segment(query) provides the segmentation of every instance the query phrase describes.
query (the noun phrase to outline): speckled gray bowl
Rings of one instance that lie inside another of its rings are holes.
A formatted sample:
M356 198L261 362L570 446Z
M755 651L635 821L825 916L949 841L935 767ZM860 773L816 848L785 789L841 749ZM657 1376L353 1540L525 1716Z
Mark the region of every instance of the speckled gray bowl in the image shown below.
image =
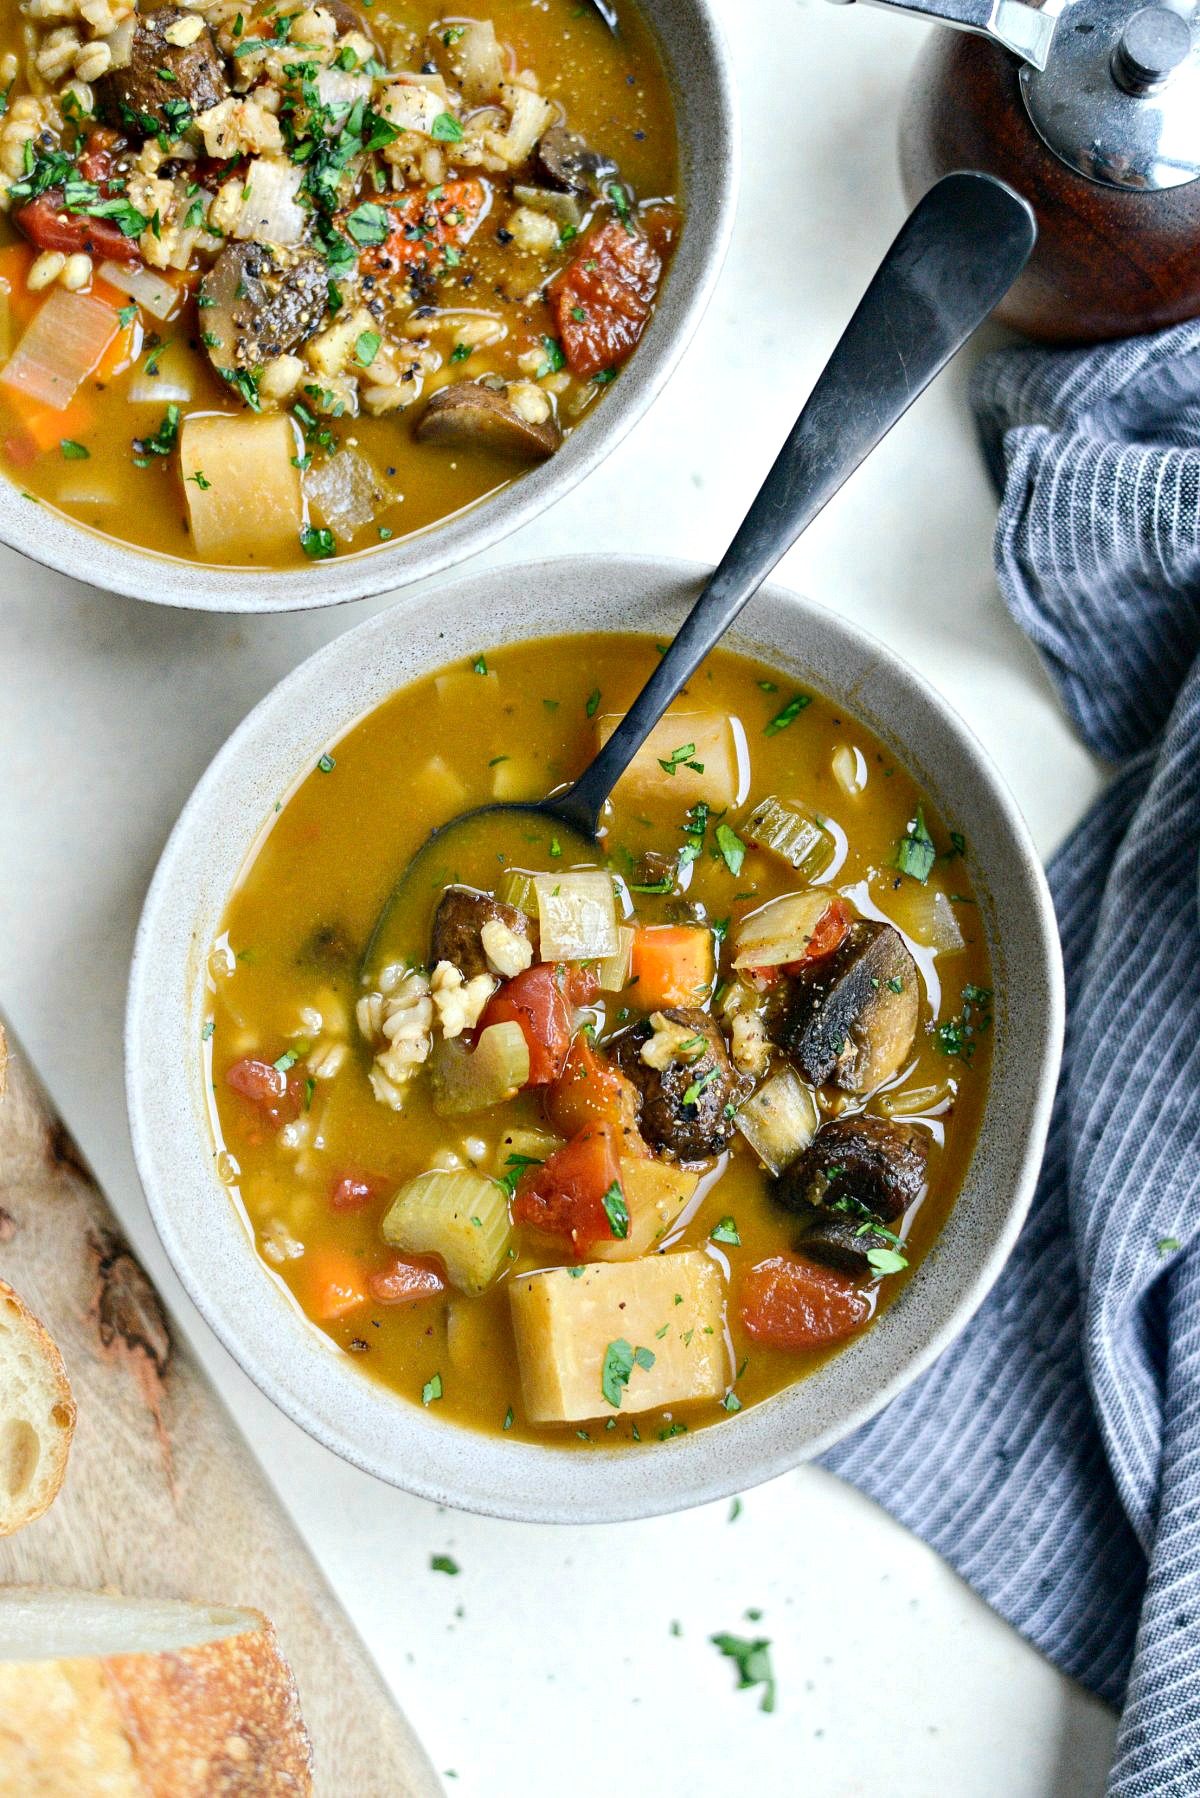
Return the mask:
M1058 940L1044 874L1015 805L972 734L918 676L876 642L807 601L771 587L752 603L732 641L831 696L871 727L952 820L965 820L996 985L994 1068L985 1122L963 1191L940 1239L900 1297L871 1329L813 1375L772 1399L708 1430L636 1449L572 1451L474 1434L389 1393L310 1324L256 1254L244 1220L215 1175L201 1064L205 961L229 892L278 798L362 715L411 678L497 643L576 630L674 630L706 572L691 565L638 559L583 558L501 569L448 587L419 619L386 611L321 650L266 697L232 736L195 790L165 850L145 905L134 957L127 1016L127 1084L134 1149L157 1227L176 1269L201 1312L244 1369L284 1411L335 1452L392 1483L447 1504L520 1519L555 1521L611 1520L660 1513L733 1493L791 1468L864 1421L928 1364L965 1324L996 1278L1025 1216L1042 1151L1060 1053L1062 987ZM480 620L501 621L481 639Z
M627 370L555 456L498 494L411 538L351 557L275 572L225 568L188 562L119 543L25 497L18 487L0 475L0 540L44 565L92 585L153 603L216 612L287 612L327 606L402 588L459 564L508 535L561 498L609 456L663 388L697 329L725 260L736 207L740 143L734 77L712 0L636 0L657 35L672 91L678 129L684 230L654 318Z

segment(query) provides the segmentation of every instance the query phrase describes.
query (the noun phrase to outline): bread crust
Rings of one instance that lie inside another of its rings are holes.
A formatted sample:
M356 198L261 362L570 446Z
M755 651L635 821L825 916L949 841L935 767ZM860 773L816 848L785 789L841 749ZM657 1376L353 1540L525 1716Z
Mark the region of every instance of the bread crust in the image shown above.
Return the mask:
M52 1337L14 1289L0 1278L0 1374L5 1373L6 1336L14 1359L19 1349L32 1360L41 1390L33 1407L22 1401L26 1382L18 1383L15 1374L7 1380L0 1379L0 1538L13 1533L38 1519L51 1506L64 1480L76 1419L76 1409L63 1358ZM23 1458L32 1451L30 1432L37 1440L37 1462L26 1486L22 1486Z
M272 1624L257 1611L239 1611L246 1624L239 1632L180 1649L0 1664L0 1798L124 1798L307 1798L312 1791L312 1754L291 1669L281 1654ZM212 1613L197 1605L197 1634Z

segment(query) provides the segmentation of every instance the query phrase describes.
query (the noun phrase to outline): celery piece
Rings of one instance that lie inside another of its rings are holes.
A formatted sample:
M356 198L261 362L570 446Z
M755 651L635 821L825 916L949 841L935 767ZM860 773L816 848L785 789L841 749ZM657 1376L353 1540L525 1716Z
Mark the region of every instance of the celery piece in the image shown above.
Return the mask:
M392 1246L410 1253L435 1254L442 1259L450 1282L466 1294L479 1294L495 1279L506 1259L510 1229L506 1194L494 1181L472 1170L434 1171L418 1176L401 1188L381 1223L382 1236Z
M477 1112L512 1099L529 1078L530 1067L528 1046L520 1026L513 1021L489 1025L480 1035L474 1050L468 1050L459 1039L440 1038L430 1061L433 1087L433 1108L439 1116L454 1116Z
M495 890L496 898L535 919L538 915L538 904L535 876L531 873L515 869L507 869L500 877Z
M834 842L829 833L797 804L768 795L760 802L742 828L741 834L758 847L778 855L808 879L815 879L827 868L834 854Z

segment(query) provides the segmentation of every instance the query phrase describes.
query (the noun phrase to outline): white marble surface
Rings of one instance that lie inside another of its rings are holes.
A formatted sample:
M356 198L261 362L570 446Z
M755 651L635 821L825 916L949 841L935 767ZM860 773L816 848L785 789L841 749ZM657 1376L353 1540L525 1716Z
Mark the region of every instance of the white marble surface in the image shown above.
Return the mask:
M541 1530L448 1514L377 1484L333 1459L274 1412L208 1336L172 1280L147 1219L128 1150L119 1059L123 995L134 923L159 848L188 790L230 728L285 670L372 607L257 623L161 611L69 585L0 551L0 993L8 1013L151 1265L428 1745L451 1790L501 1798L720 1795L788 1787L826 1798L1087 1798L1102 1791L1112 1719L997 1622L926 1548L828 1476L806 1469L749 1495L735 1523L724 1505L657 1522L589 1530ZM921 28L876 10L827 8L818 0L721 0L745 97L746 181L732 259L706 322L658 409L585 488L497 551L496 560L615 548L717 558L902 213L893 152L898 108ZM1082 810L1101 778L1063 724L1046 681L1000 605L989 566L993 505L974 445L958 367L927 396L784 564L783 577L885 637L961 709L996 757L1047 852ZM779 1679L779 1709L765 1717L705 1640L713 1630L771 1636ZM430 1554L447 1551L462 1564L457 1580L429 1571Z

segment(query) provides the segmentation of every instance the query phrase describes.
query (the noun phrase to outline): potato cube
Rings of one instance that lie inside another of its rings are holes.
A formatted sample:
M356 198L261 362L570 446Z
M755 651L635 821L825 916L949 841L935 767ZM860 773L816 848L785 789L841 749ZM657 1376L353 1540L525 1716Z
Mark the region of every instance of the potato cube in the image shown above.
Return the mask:
M723 1330L723 1284L717 1265L701 1251L692 1250L621 1263L591 1262L578 1271L560 1268L516 1276L508 1287L526 1411L533 1422L574 1422L613 1413L602 1386L609 1346L621 1342L654 1357L648 1368L640 1357L619 1393L623 1411L637 1412L722 1396L730 1380Z
M695 1193L699 1179L698 1175L670 1163L650 1157L622 1156L620 1160L620 1182L629 1214L629 1228L626 1238L597 1243L592 1251L598 1258L609 1261L633 1259L650 1253L657 1248L668 1231L676 1222Z
M295 425L283 412L256 415L192 414L184 420L180 435L180 461L194 546L201 559L214 562L270 564L295 554L303 521L300 473L293 461L300 449Z
M666 796L685 809L702 800L715 808L730 808L739 798L739 759L732 721L727 714L711 711L703 712L669 711L649 736L617 784L614 795L628 802L640 796ZM596 722L601 746L612 735L623 714L602 714Z

